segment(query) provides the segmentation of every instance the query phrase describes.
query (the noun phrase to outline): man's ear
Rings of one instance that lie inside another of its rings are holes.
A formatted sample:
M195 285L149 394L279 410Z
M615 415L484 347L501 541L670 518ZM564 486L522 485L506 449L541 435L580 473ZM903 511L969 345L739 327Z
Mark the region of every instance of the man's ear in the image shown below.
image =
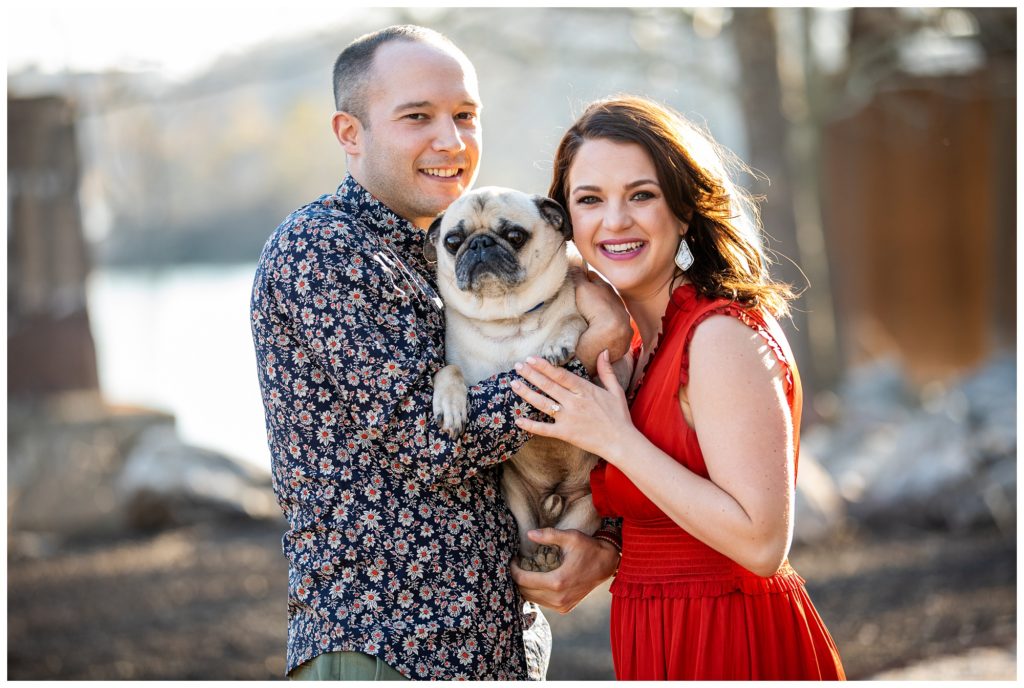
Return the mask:
M443 218L443 213L440 213L433 221L429 227L424 241L423 252L425 259L430 263L435 263L437 259L436 243L439 235L440 228Z
M337 110L332 117L332 128L337 139L348 156L360 154L362 149L363 135L363 125L352 113Z

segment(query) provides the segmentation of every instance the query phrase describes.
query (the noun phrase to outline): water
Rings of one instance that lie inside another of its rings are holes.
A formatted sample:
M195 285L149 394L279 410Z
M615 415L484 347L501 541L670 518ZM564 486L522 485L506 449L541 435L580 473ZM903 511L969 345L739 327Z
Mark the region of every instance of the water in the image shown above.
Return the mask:
M96 345L101 389L110 402L141 405L175 414L180 435L185 442L215 450L269 470L269 454L249 322L249 300L255 264L166 268L165 270L113 269L93 271L88 286L90 317Z

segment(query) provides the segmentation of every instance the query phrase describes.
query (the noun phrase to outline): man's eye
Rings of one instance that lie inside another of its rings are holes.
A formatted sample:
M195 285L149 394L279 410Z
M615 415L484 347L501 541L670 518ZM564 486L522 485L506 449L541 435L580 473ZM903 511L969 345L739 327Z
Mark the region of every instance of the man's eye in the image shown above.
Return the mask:
M427 119L427 115L424 113L411 113L407 115L404 118L416 121L421 121Z
M476 113L470 112L463 113L459 113L455 118L466 121L474 121L477 117Z

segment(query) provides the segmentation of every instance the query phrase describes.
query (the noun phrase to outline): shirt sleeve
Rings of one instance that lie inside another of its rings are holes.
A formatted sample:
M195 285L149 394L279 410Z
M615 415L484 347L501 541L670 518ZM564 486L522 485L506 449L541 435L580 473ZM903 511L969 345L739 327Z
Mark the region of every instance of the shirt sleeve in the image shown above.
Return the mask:
M360 453L392 470L411 474L421 484L458 483L475 475L480 468L510 459L529 437L513 423L517 415L541 420L541 416L512 391L509 383L518 376L512 370L469 387L467 427L461 436L452 438L440 430L432 411L433 376L445 363L439 340L444 327L429 326L430 308L436 308L411 270L384 256L361 249L347 250L342 242L328 242L330 250L283 236L270 278L274 304L283 325L281 334L294 342L293 362L289 362L292 389L325 374L328 383L314 386L332 391L330 403L346 434L336 451ZM575 373L585 374L583 366L576 360L567 367Z

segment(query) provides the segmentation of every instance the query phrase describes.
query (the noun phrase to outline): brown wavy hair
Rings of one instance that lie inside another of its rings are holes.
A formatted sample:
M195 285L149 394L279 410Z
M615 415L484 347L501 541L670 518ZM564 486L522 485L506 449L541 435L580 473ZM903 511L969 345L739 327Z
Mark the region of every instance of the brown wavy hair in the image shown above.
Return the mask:
M755 199L733 184L728 173L729 168L749 169L736 158L676 111L646 98L634 96L618 96L591 103L561 139L556 152L549 196L568 209L568 175L578 150L586 140L600 139L637 144L648 152L656 169L659 183L672 212L690 226L683 240L689 242L695 261L685 275L701 294L713 298L724 297L779 317L789 314L788 301L795 297L789 285L773 281L768 270L770 262L762 245L759 218ZM676 267L676 280L684 274Z

